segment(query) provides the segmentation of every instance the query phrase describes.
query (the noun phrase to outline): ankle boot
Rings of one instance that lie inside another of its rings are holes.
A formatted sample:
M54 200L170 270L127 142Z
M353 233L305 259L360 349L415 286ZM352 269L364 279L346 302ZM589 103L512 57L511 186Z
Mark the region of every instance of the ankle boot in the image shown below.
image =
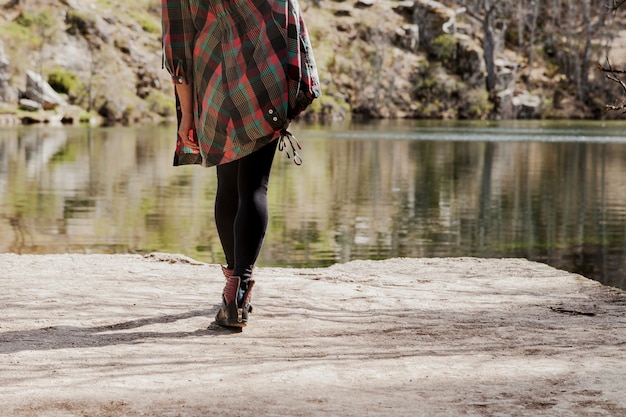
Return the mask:
M232 269L228 269L227 266L223 266L222 264L221 268L226 281L232 276L234 270Z
M215 318L216 324L226 327L237 327L241 328L246 326L249 314L253 310L250 304L251 292L254 285L255 281L251 279L242 281L240 277L232 276L228 278L222 297L222 305Z

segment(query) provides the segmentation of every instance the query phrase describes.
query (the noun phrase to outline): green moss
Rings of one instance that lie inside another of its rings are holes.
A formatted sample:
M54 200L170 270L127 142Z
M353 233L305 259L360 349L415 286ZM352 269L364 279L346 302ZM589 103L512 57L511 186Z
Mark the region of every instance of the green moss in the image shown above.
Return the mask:
M80 82L76 74L75 74L70 71L62 69L55 69L48 74L48 82L54 90L60 93L66 94L70 94L72 92L77 92L80 86Z
M455 54L457 46L457 42L453 36L448 34L442 34L433 40L430 47L432 55L438 60L443 63L447 62L453 58Z
M482 89L474 89L469 91L466 96L465 112L462 112L463 117L470 119L481 119L487 116L491 112L492 104L489 102L487 90L480 88Z
M93 118L96 117L90 112L84 111L79 114L79 123L90 123Z
M49 12L45 11L37 14L23 12L15 21L0 25L0 34L4 43L13 45L16 41L27 44L33 49L41 42L40 35L51 37L49 32L55 28L55 20Z
M21 26L28 28L33 27L39 27L48 28L54 26L54 17L47 11L43 11L39 13L32 13L25 11L20 14L16 20L16 23Z
M10 22L5 24L0 25L0 35L5 44L11 44L16 41L30 42L34 45L36 40L34 36L28 27L21 25L16 22Z
M161 25L159 21L152 16L146 13L138 11L132 11L129 15L135 22L141 26L144 31L150 33L157 34L161 33Z

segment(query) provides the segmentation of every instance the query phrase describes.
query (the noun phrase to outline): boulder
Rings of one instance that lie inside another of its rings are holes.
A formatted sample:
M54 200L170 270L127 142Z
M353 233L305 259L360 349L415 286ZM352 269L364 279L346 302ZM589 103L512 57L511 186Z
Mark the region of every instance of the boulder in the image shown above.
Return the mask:
M513 88L509 88L498 93L498 98L500 105L500 113L504 119L537 119L541 117L541 112L542 102L541 97L534 95L527 91L516 92Z
M357 8L368 8L374 5L376 1L377 0L357 0L354 5Z
M21 110L34 112L42 109L42 105L38 102L30 99L24 98L23 98L19 100L18 105Z
M528 92L524 92L512 98L512 104L516 110L516 114L517 118L524 119L535 119L540 118L541 112L541 106L542 102L541 97L531 94Z
M27 75L26 90L23 95L23 97L37 102L41 104L45 110L50 110L59 106L63 106L67 105L66 101L47 83L41 75L32 71L27 71Z

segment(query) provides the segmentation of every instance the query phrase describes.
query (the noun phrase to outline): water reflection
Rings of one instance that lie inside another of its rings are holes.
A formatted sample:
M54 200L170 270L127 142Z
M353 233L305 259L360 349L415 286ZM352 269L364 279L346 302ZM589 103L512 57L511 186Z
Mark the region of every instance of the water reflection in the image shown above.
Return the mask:
M399 256L422 257L443 256L526 257L579 273L610 285L625 288L626 236L626 124L517 123L488 125L480 123L381 123L343 127L297 127L298 136L305 146L303 167L296 167L282 156L277 156L270 187L271 222L259 264L282 266L322 266L354 259L380 259ZM0 130L0 251L22 253L102 252L107 253L180 252L207 262L223 262L213 220L215 170L196 167L171 167L173 126L132 129L32 128Z

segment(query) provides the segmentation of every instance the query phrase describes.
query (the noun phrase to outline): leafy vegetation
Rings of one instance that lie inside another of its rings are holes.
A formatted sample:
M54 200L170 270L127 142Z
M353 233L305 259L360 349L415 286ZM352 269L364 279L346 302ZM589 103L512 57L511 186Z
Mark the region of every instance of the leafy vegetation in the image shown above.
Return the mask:
M79 87L81 83L77 75L70 71L63 69L59 68L51 71L48 75L48 82L55 91L65 94L70 94L70 92L77 92Z

